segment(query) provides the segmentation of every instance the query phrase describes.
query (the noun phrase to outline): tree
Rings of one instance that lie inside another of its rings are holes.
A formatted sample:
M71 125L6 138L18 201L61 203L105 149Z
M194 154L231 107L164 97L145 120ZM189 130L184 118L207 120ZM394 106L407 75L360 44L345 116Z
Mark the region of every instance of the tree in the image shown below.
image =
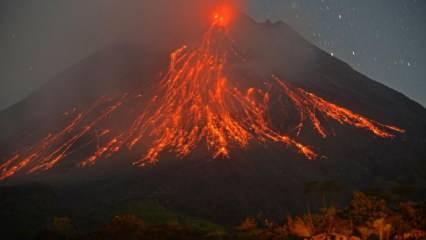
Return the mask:
M312 216L310 215L307 216L304 217L306 218L296 217L295 218L289 217L288 220L288 225L289 231L292 235L303 238L308 238L313 236L315 232Z
M112 221L99 231L97 235L98 239L104 239L119 240L123 239L134 240L140 239L144 236L145 224L143 220L133 215L124 215L122 216L116 216Z
M73 226L70 218L66 217L54 217L52 225L52 230L59 233L69 234L70 233L73 231Z
M382 199L372 196L367 196L366 194L359 192L355 192L351 201L350 204L348 213L350 218L353 219L354 223L359 225L363 224L367 222L371 222L377 219L384 218L389 215L390 211L387 206L386 202Z

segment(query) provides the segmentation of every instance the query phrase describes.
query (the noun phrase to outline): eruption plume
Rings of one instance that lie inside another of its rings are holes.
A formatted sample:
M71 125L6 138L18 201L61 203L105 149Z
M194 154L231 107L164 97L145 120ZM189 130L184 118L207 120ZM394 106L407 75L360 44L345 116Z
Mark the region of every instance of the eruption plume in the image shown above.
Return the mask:
M233 149L246 149L253 143L277 142L298 152L307 159L311 160L320 156L310 147L301 143L296 139L301 131L309 125L323 138L329 137L329 132L323 125L323 121L330 120L364 130L378 137L391 138L405 130L396 127L382 124L337 105L303 89L292 85L274 75L269 82L275 89L279 89L280 95L287 97L291 106L282 105L283 108L293 107L300 118L296 126L297 134L282 131L272 126L270 118L270 102L272 95L268 89L253 87L243 89L228 77L225 70L230 57L236 57L234 46L228 35L227 27L232 18L232 11L226 8L219 8L213 15L213 22L203 37L199 45L195 47L184 46L171 53L168 71L163 76L158 90L147 106L143 108L131 125L114 134L108 129L99 127L130 99L127 95L114 100L102 98L85 111L79 113L75 111L67 126L55 133L50 134L31 147L17 153L0 165L0 181L21 172L34 173L51 169L72 153L75 146L83 137L100 138L102 142L93 153L81 160L78 165L84 167L94 165L98 160L106 158L124 149L132 150L143 145L149 148L140 159L135 161L134 165L141 166L154 163L160 159L160 154L166 151L175 153L178 158L186 157L199 148L205 148L212 158L226 158L231 157Z

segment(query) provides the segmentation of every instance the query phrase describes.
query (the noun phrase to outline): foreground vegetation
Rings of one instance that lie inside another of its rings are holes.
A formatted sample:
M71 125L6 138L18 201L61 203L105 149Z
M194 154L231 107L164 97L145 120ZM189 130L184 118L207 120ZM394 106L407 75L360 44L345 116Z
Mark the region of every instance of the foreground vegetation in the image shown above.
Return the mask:
M170 239L248 239L272 240L289 239L377 239L383 240L390 239L426 239L426 207L425 203L406 202L395 204L388 203L381 198L361 193L356 191L348 207L341 209L333 207L327 207L316 213L309 213L302 216L288 216L282 223L275 223L269 220L249 217L242 221L241 225L231 228L226 228L200 219L179 217L168 212L164 209L156 207L141 207L139 212L114 216L108 223L97 227L93 230L78 230L73 225L71 219L64 217L55 217L47 228L38 235L37 239L102 240L126 240L151 239L155 240Z

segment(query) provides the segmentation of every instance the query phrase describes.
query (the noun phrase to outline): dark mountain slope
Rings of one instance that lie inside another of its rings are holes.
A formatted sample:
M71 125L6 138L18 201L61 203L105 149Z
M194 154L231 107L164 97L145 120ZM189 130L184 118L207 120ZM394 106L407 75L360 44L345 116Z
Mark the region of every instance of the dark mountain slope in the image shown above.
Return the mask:
M426 110L400 93L370 79L354 70L349 66L312 45L283 23L257 23L241 15L231 28L230 33L247 62L230 62L229 72L237 76L240 84L257 85L274 74L325 99L382 123L395 125L405 129L406 133L397 136L393 139L380 139L356 128L341 125L331 121L326 123L336 134L324 140L311 130L303 131L300 137L301 141L315 147L324 157L311 162L278 144L254 144L246 150L235 150L230 159L211 160L200 150L184 159L177 159L172 153L165 153L158 164L144 168L136 168L129 165L139 153L121 153L90 168L69 168L78 161L85 152L85 148L76 148L64 163L45 173L8 179L2 184L12 184L24 181L41 181L53 185L63 196L60 204L77 211L83 208L95 208L100 202L111 204L134 199L155 199L165 207L223 222L239 221L244 216L262 214L269 217L284 218L288 212L305 211L308 201L312 207L320 207L326 201L344 202L353 191L377 185L384 189L400 184L411 186L417 190L415 197L424 198L425 179L418 171L426 157ZM147 48L143 45L121 44L107 49L84 61L62 74L25 100L0 114L1 142L1 157L10 156L16 148L28 144L63 125L63 113L75 107L86 108L99 96L112 96L126 92L133 92L136 87L148 90L158 83L159 73L166 69L169 52L177 47L177 43L161 50ZM328 188L320 189L311 193L307 189L309 182L329 182ZM280 125L279 109L273 109L272 120ZM134 108L130 106L123 110L123 116L131 116Z

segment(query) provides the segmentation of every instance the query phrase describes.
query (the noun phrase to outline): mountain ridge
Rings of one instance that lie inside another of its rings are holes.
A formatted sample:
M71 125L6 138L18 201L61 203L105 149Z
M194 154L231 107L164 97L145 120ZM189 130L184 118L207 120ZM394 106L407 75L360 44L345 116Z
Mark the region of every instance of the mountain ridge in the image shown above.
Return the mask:
M294 210L304 211L306 197L303 186L310 181L334 180L344 188L336 201L345 201L353 190L364 188L381 181L388 185L395 179L403 183L415 185L419 178L414 171L417 163L423 161L426 152L423 148L426 134L426 109L398 92L357 72L347 64L333 57L309 43L285 24L256 23L249 19L242 17L236 20L230 34L249 60L242 63L232 63L232 68L248 70L244 80L245 84L268 78L274 74L327 100L348 108L355 112L386 124L393 124L406 129L406 133L389 140L371 136L362 130L327 122L335 135L323 141L313 130L303 131L299 138L320 149L326 158L309 161L274 142L265 146L254 144L247 149L238 150L228 159L211 160L198 153L179 160L173 154L166 152L158 164L144 168L132 168L129 159L137 153L123 153L110 160L88 169L73 169L69 166L78 159L68 159L64 165L36 176L20 176L25 181L40 181L55 185L69 185L84 186L84 182L92 178L103 183L89 187L94 197L103 197L113 202L119 199L152 198L160 201L164 206L190 213L195 216L207 216L220 222L238 220L242 217L262 212L269 216L281 217ZM139 45L124 44L102 51L60 75L58 81L51 81L35 94L0 114L0 127L9 131L0 141L3 155L10 154L23 143L27 144L49 132L49 128L62 126L62 114L77 105L85 107L101 95L114 95L133 90L134 86L143 84L145 90L161 78L159 73L167 64L169 50L146 50ZM30 130L38 131L34 136L27 136ZM72 194L79 194L79 189L73 189ZM13 184L15 180L11 179L4 182ZM133 106L125 109L131 112Z

